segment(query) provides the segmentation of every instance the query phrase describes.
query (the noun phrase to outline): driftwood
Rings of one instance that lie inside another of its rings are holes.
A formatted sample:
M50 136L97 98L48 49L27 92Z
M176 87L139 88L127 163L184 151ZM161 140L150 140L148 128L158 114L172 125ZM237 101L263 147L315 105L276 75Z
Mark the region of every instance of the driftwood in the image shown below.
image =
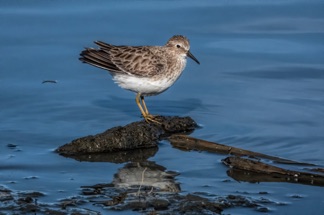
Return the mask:
M304 163L285 159L260 153L224 145L195 138L184 135L173 135L168 138L173 146L181 149L205 151L224 154L236 155L223 159L223 163L232 168L227 172L229 176L239 181L259 182L263 181L272 182L283 182L298 183L319 186L324 186L324 175L298 171L293 171L267 164L255 159L256 158L261 158L271 160L277 163L307 166L315 166L314 164ZM309 169L309 171L323 172L323 168L317 168L315 169ZM248 156L249 159L240 157L238 156Z
M254 160L238 157L228 157L222 160L223 163L231 168L227 173L233 178L239 181L258 182L283 182L298 183L319 186L324 186L324 175L312 174L312 173L296 171L288 170Z
M173 146L181 149L190 150L195 150L212 152L217 153L233 155L240 156L247 156L267 159L272 160L278 163L288 164L292 164L305 165L314 166L314 164L304 163L290 160L277 157L264 154L243 149L225 145L214 142L211 142L191 137L190 137L186 135L173 135L168 138L171 143Z
M157 147L157 142L161 139L166 137L174 133L184 133L193 131L197 126L194 120L189 117L169 117L157 116L156 120L161 123L148 123L144 121L134 122L125 126L120 126L109 129L102 133L88 136L76 139L69 143L60 147L55 151L62 155L70 157L110 152L119 152L129 150L148 148Z

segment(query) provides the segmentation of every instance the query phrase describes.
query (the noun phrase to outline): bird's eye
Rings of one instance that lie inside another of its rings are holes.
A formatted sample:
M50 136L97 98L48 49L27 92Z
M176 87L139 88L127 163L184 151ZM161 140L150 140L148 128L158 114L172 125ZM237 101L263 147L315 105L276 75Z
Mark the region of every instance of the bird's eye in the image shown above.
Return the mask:
M175 46L178 48L182 47L178 44L178 45Z

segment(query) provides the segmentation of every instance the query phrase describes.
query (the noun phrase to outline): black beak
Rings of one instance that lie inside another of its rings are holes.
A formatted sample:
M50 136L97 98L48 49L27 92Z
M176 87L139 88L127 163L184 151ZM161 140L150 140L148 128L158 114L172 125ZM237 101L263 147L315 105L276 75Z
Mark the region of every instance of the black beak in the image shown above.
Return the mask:
M191 58L193 60L198 64L200 64L200 63L189 50L187 53L187 56Z

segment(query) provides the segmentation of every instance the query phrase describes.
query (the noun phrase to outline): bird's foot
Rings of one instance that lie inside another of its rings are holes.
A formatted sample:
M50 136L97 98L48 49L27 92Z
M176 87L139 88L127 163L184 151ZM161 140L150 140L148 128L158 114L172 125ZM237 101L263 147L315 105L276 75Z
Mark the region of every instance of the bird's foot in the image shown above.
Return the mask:
M158 116L159 115L157 115L148 114L144 116L145 121L148 123L155 123L160 125L161 124L163 123L159 121Z

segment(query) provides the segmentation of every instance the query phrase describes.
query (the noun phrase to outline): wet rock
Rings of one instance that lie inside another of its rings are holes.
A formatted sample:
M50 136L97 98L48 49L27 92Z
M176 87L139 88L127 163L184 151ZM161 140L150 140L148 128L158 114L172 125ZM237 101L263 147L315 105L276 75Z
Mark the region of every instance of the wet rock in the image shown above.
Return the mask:
M170 202L166 199L162 199L163 198L159 199L153 199L150 201L149 202L150 206L151 206L156 210L166 210L170 204Z
M187 194L189 195L185 196L185 201L181 201L179 207L179 213L184 214L190 214L194 215L203 214L208 214L212 213L217 214L221 214L223 207L221 204L211 201L209 199L201 197L196 195L191 194Z
M144 121L134 122L122 127L120 126L109 129L102 133L94 135L91 135L73 140L73 141L60 147L55 151L63 155L68 156L109 152L113 152L137 149L157 147L157 142L161 139L175 133L181 133L193 131L197 125L191 117L171 117L157 116L156 120L161 123L148 123Z
M258 207L257 206L256 211L266 213L266 212L270 212L270 210L266 207Z
M28 196L28 197L23 198L19 198L17 202L19 204L26 204L33 203L34 202L33 198Z
M31 191L29 192L20 192L18 193L19 197L26 197L26 198L28 197L33 198L37 198L45 196L45 194L40 192L35 191Z
M18 145L14 144L9 143L8 145L7 143L7 147L13 149L17 147L17 146Z
M83 191L81 195L77 195L63 199L58 202L48 203L41 202L33 196L38 196L42 197L41 193L36 191L22 192L12 191L0 185L0 196L11 196L11 198L6 198L0 202L0 214L50 214L57 215L74 214L83 215L90 214L97 215L102 214L100 211L104 210L106 215L111 211L121 211L135 213L153 215L157 214L161 215L178 214L200 215L221 214L223 209L237 207L246 207L256 211L266 213L271 212L268 206L274 205L278 205L278 202L274 202L270 200L262 199L255 199L241 195L230 195L222 197L203 197L198 194L193 194L183 195L178 192L162 192L158 189L151 189L147 192L140 187L127 189L125 187L121 188L117 188L112 183L98 184L82 187ZM101 207L101 209L96 210L96 207ZM25 193L25 196L21 196L21 193ZM93 190L93 192L88 191Z
M10 190L5 188L1 186L0 187L0 202L3 202L13 200L13 197Z
M125 210L130 210L128 209L132 210L137 211L143 210L147 210L149 207L149 203L146 201L130 201L130 202L126 204L126 206L122 209Z
M251 207L251 208L259 206L255 201L251 201L251 200L243 196L237 195L228 195L226 199L228 200L230 204L236 206Z

